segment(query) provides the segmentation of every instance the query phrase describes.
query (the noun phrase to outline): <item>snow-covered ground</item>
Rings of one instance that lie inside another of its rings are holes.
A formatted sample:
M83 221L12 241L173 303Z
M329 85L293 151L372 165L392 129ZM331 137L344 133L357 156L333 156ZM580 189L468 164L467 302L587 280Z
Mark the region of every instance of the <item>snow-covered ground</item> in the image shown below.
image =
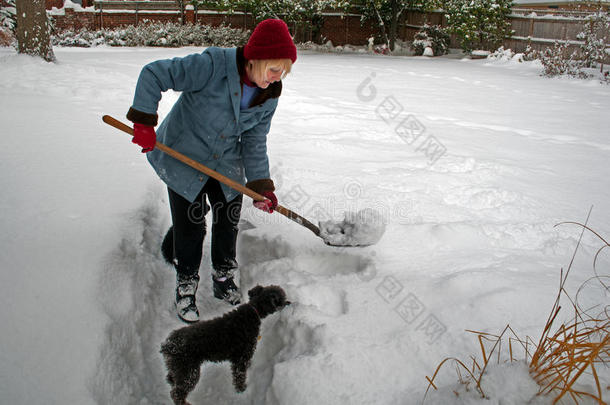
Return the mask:
M556 296L560 269L567 266L581 231L574 225L553 226L562 221L584 221L592 204L591 226L605 237L610 236L610 87L593 82L538 77L538 65L499 61L302 53L286 83L269 139L269 154L280 202L313 221L343 218L343 213L368 208L378 211L388 226L379 243L368 248L334 248L279 214L267 215L245 204L238 248L242 289L273 283L284 287L293 305L266 319L244 394L234 394L227 365L206 365L200 383L190 397L192 404L420 404L427 386L426 378L447 355L465 359L480 353L475 337L464 329L499 333L507 323L520 334L537 340ZM159 257L159 243L170 221L165 189L139 151L124 134L101 123L103 113L124 119L140 68L148 61L202 51L198 49L56 49L58 64L48 64L4 48L0 50L0 247L0 404L169 404L159 346L170 331L182 325L172 312L173 272ZM428 396L425 403L524 404L537 390L523 363L493 367L483 384L491 401L477 399L475 391L453 393L457 379L449 366L436 381L445 388ZM571 292L592 275L591 263L599 242L586 233L567 286ZM207 241L198 300L203 318L216 316L230 309L211 297ZM583 290L587 300L608 305L610 298L597 288ZM163 99L160 114L166 114L178 95L169 92ZM610 398L608 370L602 370L601 377L606 396ZM597 266L606 273L610 259L606 250Z

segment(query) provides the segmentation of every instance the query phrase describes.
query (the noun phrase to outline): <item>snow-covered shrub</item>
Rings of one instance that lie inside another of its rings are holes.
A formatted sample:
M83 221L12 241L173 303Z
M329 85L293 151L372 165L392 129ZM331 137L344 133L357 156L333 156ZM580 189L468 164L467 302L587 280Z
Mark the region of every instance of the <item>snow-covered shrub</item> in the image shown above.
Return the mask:
M390 48L384 43L385 44L375 45L373 48L374 53L385 55L389 55L391 52L390 53Z
M76 47L90 47L106 43L104 35L104 31L89 31L84 28L80 30L73 30L69 29L58 32L53 35L53 45L59 46Z
M604 59L608 57L606 50L606 44L610 42L610 13L602 11L601 9L594 14L588 15L584 30L578 34L577 38L584 42L580 48L584 66L591 68L595 68L600 67L600 72L603 72Z
M415 55L423 55L426 48L431 48L433 52L433 56L438 56L446 54L449 52L449 44L450 38L446 31L441 27L437 25L431 25L425 24L420 31L415 34L413 43L410 48L414 51Z
M552 48L547 48L541 52L528 47L522 57L523 61L539 60L543 67L542 76L552 77L564 75L576 78L585 79L599 79L600 82L610 84L610 75L608 70L603 71L603 64L601 70L587 67L583 54L576 50L570 52L568 43L556 41Z
M511 12L512 0L447 0L443 3L450 32L456 34L460 42L461 47L464 51L469 53L474 49L491 50L496 49L504 39L512 35L511 24L508 18Z
M543 75L550 77L561 75L567 75L575 77L585 78L589 76L580 69L583 65L582 60L579 60L576 52L570 52L568 43L556 41L554 44L553 48L548 48L539 53L539 59L543 66Z
M523 55L523 60L539 60L543 67L542 75L550 77L565 75L580 78L597 78L602 82L610 84L610 71L604 69L604 60L610 56L605 45L610 41L610 13L600 10L588 16L584 21L583 31L578 34L577 38L582 41L578 49L570 51L568 41L556 41L552 48L548 48L541 52L533 50L529 45Z
M539 53L536 49L532 48L530 44L528 44L524 52L523 53L523 61L533 61L538 59L539 57Z
M15 34L16 26L16 7L15 0L7 0L4 2L8 5L0 8L0 28L6 29Z
M245 44L249 36L249 31L223 26L216 27L194 24L159 23L146 23L135 26L94 31L83 29L79 31L67 30L53 34L53 44L59 46L78 46L89 47L103 44L113 46L129 46L133 47L144 46L176 47L187 46L212 46L231 47Z
M216 46L230 47L242 45L246 43L249 37L249 31L223 26L217 27L211 27L207 26L207 30L205 33L205 41Z
M11 31L5 28L1 27L0 28L0 47L8 47L14 45L15 42L15 38Z
M6 0L7 6L0 8L0 46L10 46L16 44L15 34L16 28L16 9L15 0Z

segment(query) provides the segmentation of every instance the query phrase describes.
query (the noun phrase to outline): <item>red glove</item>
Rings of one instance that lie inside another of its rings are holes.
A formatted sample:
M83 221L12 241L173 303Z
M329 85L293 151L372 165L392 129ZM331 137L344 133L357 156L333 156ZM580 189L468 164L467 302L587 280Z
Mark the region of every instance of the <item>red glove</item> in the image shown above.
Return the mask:
M262 201L256 201L253 203L255 207L264 211L268 213L272 213L277 206L278 202L277 198L272 191L265 191L260 194L267 198L266 200Z
M132 139L132 143L134 143L142 147L142 153L146 153L151 151L154 149L156 142L156 135L154 127L138 123L134 123L134 135Z

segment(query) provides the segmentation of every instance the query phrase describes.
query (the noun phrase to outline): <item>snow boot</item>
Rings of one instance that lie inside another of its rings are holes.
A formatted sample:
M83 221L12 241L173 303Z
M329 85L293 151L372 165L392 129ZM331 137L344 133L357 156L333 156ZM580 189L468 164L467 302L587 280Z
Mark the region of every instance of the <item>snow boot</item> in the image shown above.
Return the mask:
M241 300L241 292L240 288L236 285L232 276L226 276L220 277L212 276L213 284L213 289L214 297L223 300L232 305L238 305Z
M165 261L169 264L173 264L174 255L173 246L173 226L171 226L167 232L163 240L161 247L162 255Z
M185 322L190 323L195 322L199 320L199 313L196 304L196 292L198 287L199 277L197 274L188 276L177 273L177 281L175 303L178 317Z

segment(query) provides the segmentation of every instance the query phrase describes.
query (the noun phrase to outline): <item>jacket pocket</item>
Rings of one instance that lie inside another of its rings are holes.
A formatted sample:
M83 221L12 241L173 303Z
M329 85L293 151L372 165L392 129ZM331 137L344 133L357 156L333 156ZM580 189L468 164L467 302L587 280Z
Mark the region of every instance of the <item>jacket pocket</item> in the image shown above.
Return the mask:
M265 111L262 109L255 107L248 110L242 111L240 115L239 132L242 133L252 128L253 128L261 122Z

